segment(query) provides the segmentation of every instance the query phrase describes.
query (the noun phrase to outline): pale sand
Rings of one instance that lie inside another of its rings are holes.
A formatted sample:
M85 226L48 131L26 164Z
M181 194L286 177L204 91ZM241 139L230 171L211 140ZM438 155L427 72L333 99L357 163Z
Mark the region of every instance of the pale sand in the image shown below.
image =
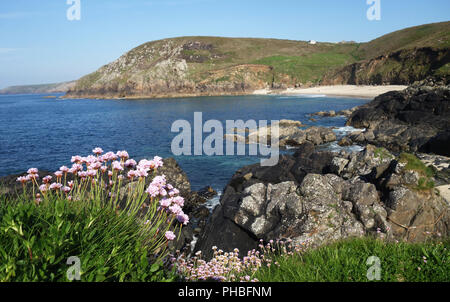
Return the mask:
M273 92L268 89L259 90L254 92L254 94L270 94L272 93L284 95L315 95L338 96L356 97L367 98L373 98L384 93L391 91L400 91L405 89L409 86L397 85L373 86L341 85L337 85L335 86L321 86L309 88L289 88L280 92L280 91Z
M444 186L440 186L436 187L439 191L441 196L450 204L450 185L442 185Z

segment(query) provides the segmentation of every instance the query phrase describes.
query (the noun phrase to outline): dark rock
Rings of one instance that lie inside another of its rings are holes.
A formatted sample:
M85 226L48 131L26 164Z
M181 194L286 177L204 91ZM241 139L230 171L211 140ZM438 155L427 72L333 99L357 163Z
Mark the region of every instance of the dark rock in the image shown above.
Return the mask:
M376 98L371 102L360 107L348 118L347 125L359 128L368 128L368 132L350 136L352 140L359 143L368 143L385 147L392 151L399 152L405 151L412 152L418 151L443 155L450 155L450 106L450 86L445 86L432 88L424 86L412 86L402 92L389 92Z
M242 168L235 174L222 195L220 204L215 210L199 240L196 248L210 258L212 245L229 252L238 247L242 255L257 246L260 238L266 241L273 239L288 238L299 244L307 243L312 246L318 246L349 237L359 237L369 233L389 239L412 241L424 241L431 236L448 236L450 232L450 213L448 204L432 190L425 191L416 189L420 177L416 171L408 170L389 151L368 145L363 152L334 154L314 150L312 142L301 146L293 156L283 156L276 167L262 167L255 165Z
M349 146L353 145L353 144L352 140L348 137L343 137L338 143L339 146Z
M204 188L203 188L196 192L200 195L198 196L200 196L206 199L210 199L217 195L217 193L212 187L208 186Z

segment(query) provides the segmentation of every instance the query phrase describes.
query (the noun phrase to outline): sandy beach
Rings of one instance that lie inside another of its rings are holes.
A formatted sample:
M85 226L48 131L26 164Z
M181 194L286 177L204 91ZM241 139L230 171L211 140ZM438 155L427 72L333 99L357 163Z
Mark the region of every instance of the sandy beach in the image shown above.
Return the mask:
M355 85L337 85L335 86L323 86L308 88L289 88L285 90L281 91L272 91L268 89L264 89L255 91L254 94L258 94L262 95L269 94L294 95L315 95L338 96L344 97L345 96L350 97L373 98L381 94L391 91L398 91L403 90L407 88L407 86L399 85L373 86L369 86L365 85L361 86Z

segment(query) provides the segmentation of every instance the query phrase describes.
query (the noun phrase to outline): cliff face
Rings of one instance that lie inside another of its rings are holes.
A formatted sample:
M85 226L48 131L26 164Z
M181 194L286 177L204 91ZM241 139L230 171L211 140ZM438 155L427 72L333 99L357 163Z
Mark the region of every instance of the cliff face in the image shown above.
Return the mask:
M170 39L145 44L133 50L95 72L80 79L74 88L68 91L67 97L139 97L146 96L157 97L191 95L243 94L252 92L255 90L273 86L286 87L295 83L292 78L284 74L275 74L272 67L260 64L239 63L240 60L235 60L233 53L226 53L217 46L197 39L179 40ZM238 64L229 64L228 61L236 61Z
M333 71L326 75L320 84L327 85L338 85L342 84L359 85L381 85L385 84L398 85L408 85L417 81L422 80L428 77L445 76L445 69L450 61L450 52L448 48L444 49L435 49L428 47L402 50L355 63Z

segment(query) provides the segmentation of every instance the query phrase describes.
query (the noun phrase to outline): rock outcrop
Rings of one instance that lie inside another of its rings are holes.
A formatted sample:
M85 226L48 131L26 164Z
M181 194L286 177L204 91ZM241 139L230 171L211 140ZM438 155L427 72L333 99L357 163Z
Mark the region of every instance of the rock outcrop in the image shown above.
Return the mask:
M201 250L207 257L211 255L211 247L216 246L227 252L237 247L244 254L249 250L257 247L260 238L266 241L273 239L290 238L296 243L307 243L311 246L319 246L336 240L373 234L391 240L422 241L433 236L450 236L450 215L449 204L431 188L427 190L418 189L420 176L416 171L405 169L406 165L385 149L381 154L378 148L368 145L364 151L357 153L342 152L338 154L316 151L312 143L306 143L299 148L295 155L281 157L278 165L274 167L247 166L237 171L225 189L219 205L216 208L196 246L196 250Z
M326 75L320 84L328 85L408 85L431 76L436 75L436 71L449 62L450 53L448 48L438 49L427 47L420 47L412 49L405 49L380 55L374 58L351 64L339 69L334 70Z
M432 87L414 85L401 92L390 92L377 97L371 102L358 108L348 119L347 124L354 127L368 129L363 133L358 133L349 137L356 143L368 143L385 147L395 152L408 151L417 151L449 156L450 152L450 86Z
M286 120L282 120L275 124L277 129L272 131L274 125L263 127L256 129L250 129L248 135L234 134L226 134L224 137L235 142L246 143L246 144L253 143L271 144L275 138L279 147L289 147L287 146L295 147L299 146L306 142L312 143L315 145L319 145L331 142L337 139L336 135L330 128L313 126L306 129L302 129L299 127L307 127L298 121ZM246 132L245 129L235 129L235 132Z

